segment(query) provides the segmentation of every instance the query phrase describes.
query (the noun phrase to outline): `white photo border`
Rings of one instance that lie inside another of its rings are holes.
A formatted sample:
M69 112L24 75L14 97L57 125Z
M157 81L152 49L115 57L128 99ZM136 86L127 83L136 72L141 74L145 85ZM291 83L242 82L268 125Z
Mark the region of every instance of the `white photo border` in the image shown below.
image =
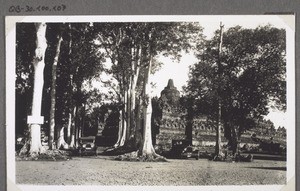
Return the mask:
M125 187L119 186L49 186L27 185L16 184L15 141L15 73L16 65L15 61L16 55L15 49L16 39L16 23L37 22L118 22L168 22L175 21L179 22L188 21L193 21L198 22L202 20L216 20L221 21L225 19L247 19L255 21L258 18L280 18L285 26L286 31L287 55L286 53L287 67L287 141L287 172L286 176L287 180L287 185L262 185L240 186L168 186L167 189L178 190L192 190L196 188L203 190L278 190L290 188L295 189L295 133L296 129L295 116L296 115L295 108L295 28L295 15L222 15L214 16L210 15L168 16L163 15L147 16L141 15L137 16L122 15L118 16L6 16L5 24L6 34L6 88L6 142L7 180L8 190L12 189L27 190L83 190L109 190L124 189ZM145 186L139 187L126 185L126 190L165 190L167 186Z

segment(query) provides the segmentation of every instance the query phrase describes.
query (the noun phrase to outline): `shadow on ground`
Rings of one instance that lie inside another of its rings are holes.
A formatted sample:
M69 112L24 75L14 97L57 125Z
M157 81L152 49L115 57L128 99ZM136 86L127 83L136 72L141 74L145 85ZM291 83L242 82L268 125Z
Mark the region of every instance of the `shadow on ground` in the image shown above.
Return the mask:
M286 167L246 167L249 168L256 169L269 170L273 170L286 171L287 170Z

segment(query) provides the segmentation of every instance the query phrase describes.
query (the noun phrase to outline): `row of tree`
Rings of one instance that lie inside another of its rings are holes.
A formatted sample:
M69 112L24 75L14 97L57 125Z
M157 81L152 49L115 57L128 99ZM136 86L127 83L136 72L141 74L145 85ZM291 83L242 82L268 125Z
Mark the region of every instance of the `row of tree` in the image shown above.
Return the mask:
M189 120L199 114L207 114L212 121L221 121L225 130L225 134L232 146L236 145L242 132L254 126L256 120L268 113L268 106L272 103L277 106L285 107L285 31L267 26L254 29L231 28L224 33L222 46L220 49L220 31L216 31L215 37L210 40L205 40L202 34L202 28L198 23L172 22L158 23L146 22L134 23L23 23L17 25L17 73L16 89L17 93L16 116L17 132L22 132L28 114L32 114L28 119L28 140L24 152L29 152L32 156L42 152L40 127L41 123L39 119L40 115L44 116L49 135L49 149L60 148L76 148L85 122L85 113L89 111L97 117L98 105L108 99L116 103L120 111L118 139L113 148L125 147L129 146L139 150L139 155L150 158L157 157L152 144L151 125L152 108L151 103L151 83L149 79L150 74L158 70L161 64L157 58L162 55L178 60L183 52L194 51L199 61L191 68L189 82L185 89L187 93L185 102L188 108ZM100 81L111 91L102 92L91 85L94 80ZM218 107L222 110L222 115L218 117ZM109 76L112 78L106 81L104 76ZM66 137L63 132L68 132Z
M17 113L16 117L17 133L21 133L25 129L28 133L28 141L22 153L26 153L30 147L30 154L34 155L41 152L40 127L41 122L33 121L28 128L24 128L28 114L31 114L33 119L38 118L41 114L45 119L45 125L49 125L49 146L51 150L56 143L57 147L75 147L78 143L80 120L80 111L85 103L86 95L83 91L82 86L83 82L97 76L102 67L101 62L102 55L98 54L93 42L93 34L90 27L87 23L71 24L41 23L23 23L17 25L16 47L17 57L16 71L17 75L16 84L16 91L17 99L16 109ZM64 127L67 128L69 145L66 144L63 137ZM71 52L79 52L82 54L74 54ZM40 131L33 135L34 130ZM38 100L34 99L38 96ZM37 109L37 113L33 111ZM34 128L31 126L39 126ZM54 132L57 132L55 137Z
M55 141L56 147L72 148L77 147L81 129L81 116L78 111L86 109L87 100L90 100L91 93L95 95L94 91L86 92L85 83L90 83L95 79L101 79L101 73L112 76L117 83L113 85L112 81L101 81L105 84L110 84L110 88L114 90L115 98L120 108L120 123L118 140L114 147L120 147L141 141L139 150L140 155L149 158L157 156L153 148L151 132L151 115L152 111L151 103L149 75L161 65L154 58L161 53L179 60L182 50L187 51L192 48L192 43L201 37L201 27L194 23L62 23L36 23L34 24L19 24L17 35L17 47L18 63L17 72L19 81L26 84L25 86L17 84L19 95L26 94L34 87L31 114L34 119L40 117L42 107L50 107L44 110L44 116L49 119L49 148L53 150ZM30 138L27 145L32 156L41 152L40 125L37 121L30 121L29 126ZM28 47L27 33L31 33L32 39L36 43L32 46ZM67 127L67 133L70 138L68 145L64 139L63 127ZM104 62L111 62L111 67L105 69ZM101 93L99 93L96 100L101 102ZM46 82L43 89L44 72ZM58 134L55 140L55 130ZM34 67L30 66L30 59ZM36 95L39 99L35 100ZM43 97L43 106L41 105Z

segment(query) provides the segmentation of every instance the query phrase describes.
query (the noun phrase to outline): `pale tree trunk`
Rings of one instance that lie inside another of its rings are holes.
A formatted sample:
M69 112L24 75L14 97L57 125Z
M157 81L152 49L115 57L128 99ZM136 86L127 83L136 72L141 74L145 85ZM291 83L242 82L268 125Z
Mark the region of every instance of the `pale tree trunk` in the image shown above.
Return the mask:
M77 99L74 104L75 106L74 116L74 120L75 124L74 123L75 131L75 147L76 149L79 145L79 134L80 130L79 129L81 125L80 122L81 121L80 118L80 108L81 104L77 102L79 101ZM79 95L81 94L79 93L81 88L81 85L76 82L74 83L76 87L76 94ZM77 66L76 70L76 74L79 68Z
M126 141L127 141L127 127L128 129L127 124L128 126L126 119L125 120L126 116L126 108L122 108L120 111L119 124L118 136L118 140L117 141L113 147L116 148L124 146Z
M115 148L119 146L120 144L123 127L122 129L122 112L120 109L119 114L119 126L118 133L118 137L117 141L113 147L115 147Z
M135 137L136 145L137 143L137 148L140 148L142 140L142 134L141 119L142 118L141 115L141 99L138 99L138 101L136 107L136 114L135 118L136 122Z
M124 100L124 104L125 102L124 107L126 107L122 109L122 134L120 142L119 147L124 146L126 139L127 125L126 114L127 106L126 102L127 98L127 94L125 92Z
M221 123L220 119L221 113L221 105L219 102L218 107L218 115L217 122L216 135L216 139L215 154L216 156L220 156L221 154Z
M61 126L59 130L58 137L57 145L57 149L63 148L64 149L68 149L69 147L67 143L65 142L64 135L64 126Z
M221 101L221 95L220 88L221 90L220 83L221 79L220 75L221 59L222 46L223 38L223 27L224 27L221 22L220 25L220 35L218 51L218 71L217 78L218 88L217 92L218 94L218 111L217 118L216 123L217 121L216 134L216 140L215 153L215 157L213 157L217 160L221 158L222 158L221 153L221 106L222 108Z
M131 135L135 137L136 140L135 134L136 135L136 119L135 115L136 105L136 92L137 82L139 74L140 68L141 52L141 48L138 47L135 52L132 49L132 56L133 54L136 58L136 60L133 64L132 62L132 71L134 71L131 77L132 78L130 94L131 95L130 106L130 110L131 116L130 115L131 126L130 124L133 134Z
M81 120L82 120L81 125L82 123L80 130L79 137L83 137L84 136L85 128L85 121L86 113L85 115L86 111L86 103L84 103L83 108L82 114L81 117L82 115Z
M43 74L45 65L44 61L46 48L47 48L46 33L46 24L44 23L37 23L35 24L36 28L36 33L37 37L36 40L36 44L35 57L33 61L34 71L34 83L32 107L32 121L28 124L30 124L30 147L29 154L32 156L36 155L40 153L42 148L41 141L41 125L43 122L41 121L42 117L41 116L42 96L43 90L44 76Z
M127 120L128 116L128 111L127 113L128 107L128 90L125 90L123 95L124 95L121 99L124 104L123 108L120 111L120 119L119 124L118 139L115 145L113 146L116 148L124 146L127 140L128 129L127 129L128 127L129 129Z
M79 122L78 111L76 115L75 118L75 147L77 148L79 145ZM76 109L78 110L78 108Z
M70 112L68 116L68 120L67 131L67 142L70 143L71 141L71 134L72 120L72 113Z
M74 106L73 110L73 114L71 114L72 118L71 116L72 120L70 121L72 121L71 126L71 140L69 146L71 148L75 148L75 131L76 133L75 126L75 119L76 111L76 107Z
M134 100L135 106L135 112L134 118L136 126L135 127L135 139L137 148L141 148L140 147L142 144L143 135L142 134L142 121L143 117L141 116L143 115L142 108L143 110L142 104L143 100L140 94L139 97L135 102ZM137 82L141 68L142 62L142 56L144 51L142 51L142 47L139 47L138 54L137 53L138 59L137 65L138 63L139 65L139 66L135 81L136 83L136 87L140 86L143 82L141 81Z
M125 111L126 115L126 121L127 125L125 126L127 126L126 131L126 135L124 136L126 136L125 140L128 141L130 137L131 129L131 103L130 104L131 100L131 96L130 94L131 90L130 92L131 86L131 80L129 86L129 87L127 91L126 92L126 113Z
M152 65L152 61L151 48L149 52L150 59L149 63L147 67L145 67L145 74L143 87L144 99L144 106L143 111L144 121L143 125L144 127L143 136L142 147L140 147L139 151L139 155L144 156L142 157L149 158L158 157L159 155L155 153L155 151L152 142L151 123L152 107L150 90L151 92L149 78Z
M120 102L124 104L123 105L120 111L120 120L122 120L118 123L120 124L119 129L119 133L121 133L117 136L120 137L120 140L119 138L114 146L116 148L124 146L126 141L127 125L127 107L128 109L127 99L128 93L127 95L128 90L129 89L124 86L126 85L122 85L125 87L119 89L122 89L120 96ZM123 73L123 82L125 81L125 76L124 78L125 72L124 70ZM122 83L120 83L120 87L122 84Z
M49 149L54 149L54 144L53 146L54 141L55 123L55 115L56 97L56 83L57 67L60 51L61 44L62 40L62 36L60 35L57 46L53 64L52 67L52 77L51 94L50 92L51 98L50 116L50 120L49 137Z
M122 128L119 128L118 140L114 147L117 147L124 146L128 140L135 137L136 126L135 115L135 110L136 102L135 104L136 98L136 92L137 80L139 75L140 67L140 62L141 52L140 48L132 48L131 50L132 62L132 67L131 69L132 73L129 80L129 88L125 91L124 98L124 110L122 110Z
M71 135L72 119L72 113L71 106L70 104L68 121L67 132L67 142L70 143L71 143ZM68 55L69 62L71 65L72 61L71 57L72 51L72 41L71 24L70 22L68 26L69 28L69 46L68 44L69 50ZM70 78L70 85L74 84L73 83L73 76L71 73ZM72 93L70 90L69 94L71 95ZM69 99L71 99L70 97Z
M134 115L135 113L136 89L138 76L139 76L140 67L140 63L141 49L138 47L134 47L132 48L131 49L131 54L132 60L131 67L132 65L131 71L132 73L129 80L129 88L127 92L127 109L126 107L127 118L126 141L130 140L135 137L136 123Z
M82 126L80 125L78 129L78 141L82 136Z
M83 120L84 120L82 115L80 113L80 119L79 117L80 120L78 128L78 140L82 137L83 125Z

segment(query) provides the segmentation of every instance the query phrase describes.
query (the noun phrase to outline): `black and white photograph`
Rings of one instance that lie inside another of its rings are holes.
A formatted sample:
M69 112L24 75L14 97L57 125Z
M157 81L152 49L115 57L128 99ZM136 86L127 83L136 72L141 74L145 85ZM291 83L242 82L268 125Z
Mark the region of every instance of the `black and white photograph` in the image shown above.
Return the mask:
M219 15L215 16L46 16L6 17L6 71L7 175L9 183L21 190L144 190L186 189L217 190L283 190L295 176L295 104L294 15Z

